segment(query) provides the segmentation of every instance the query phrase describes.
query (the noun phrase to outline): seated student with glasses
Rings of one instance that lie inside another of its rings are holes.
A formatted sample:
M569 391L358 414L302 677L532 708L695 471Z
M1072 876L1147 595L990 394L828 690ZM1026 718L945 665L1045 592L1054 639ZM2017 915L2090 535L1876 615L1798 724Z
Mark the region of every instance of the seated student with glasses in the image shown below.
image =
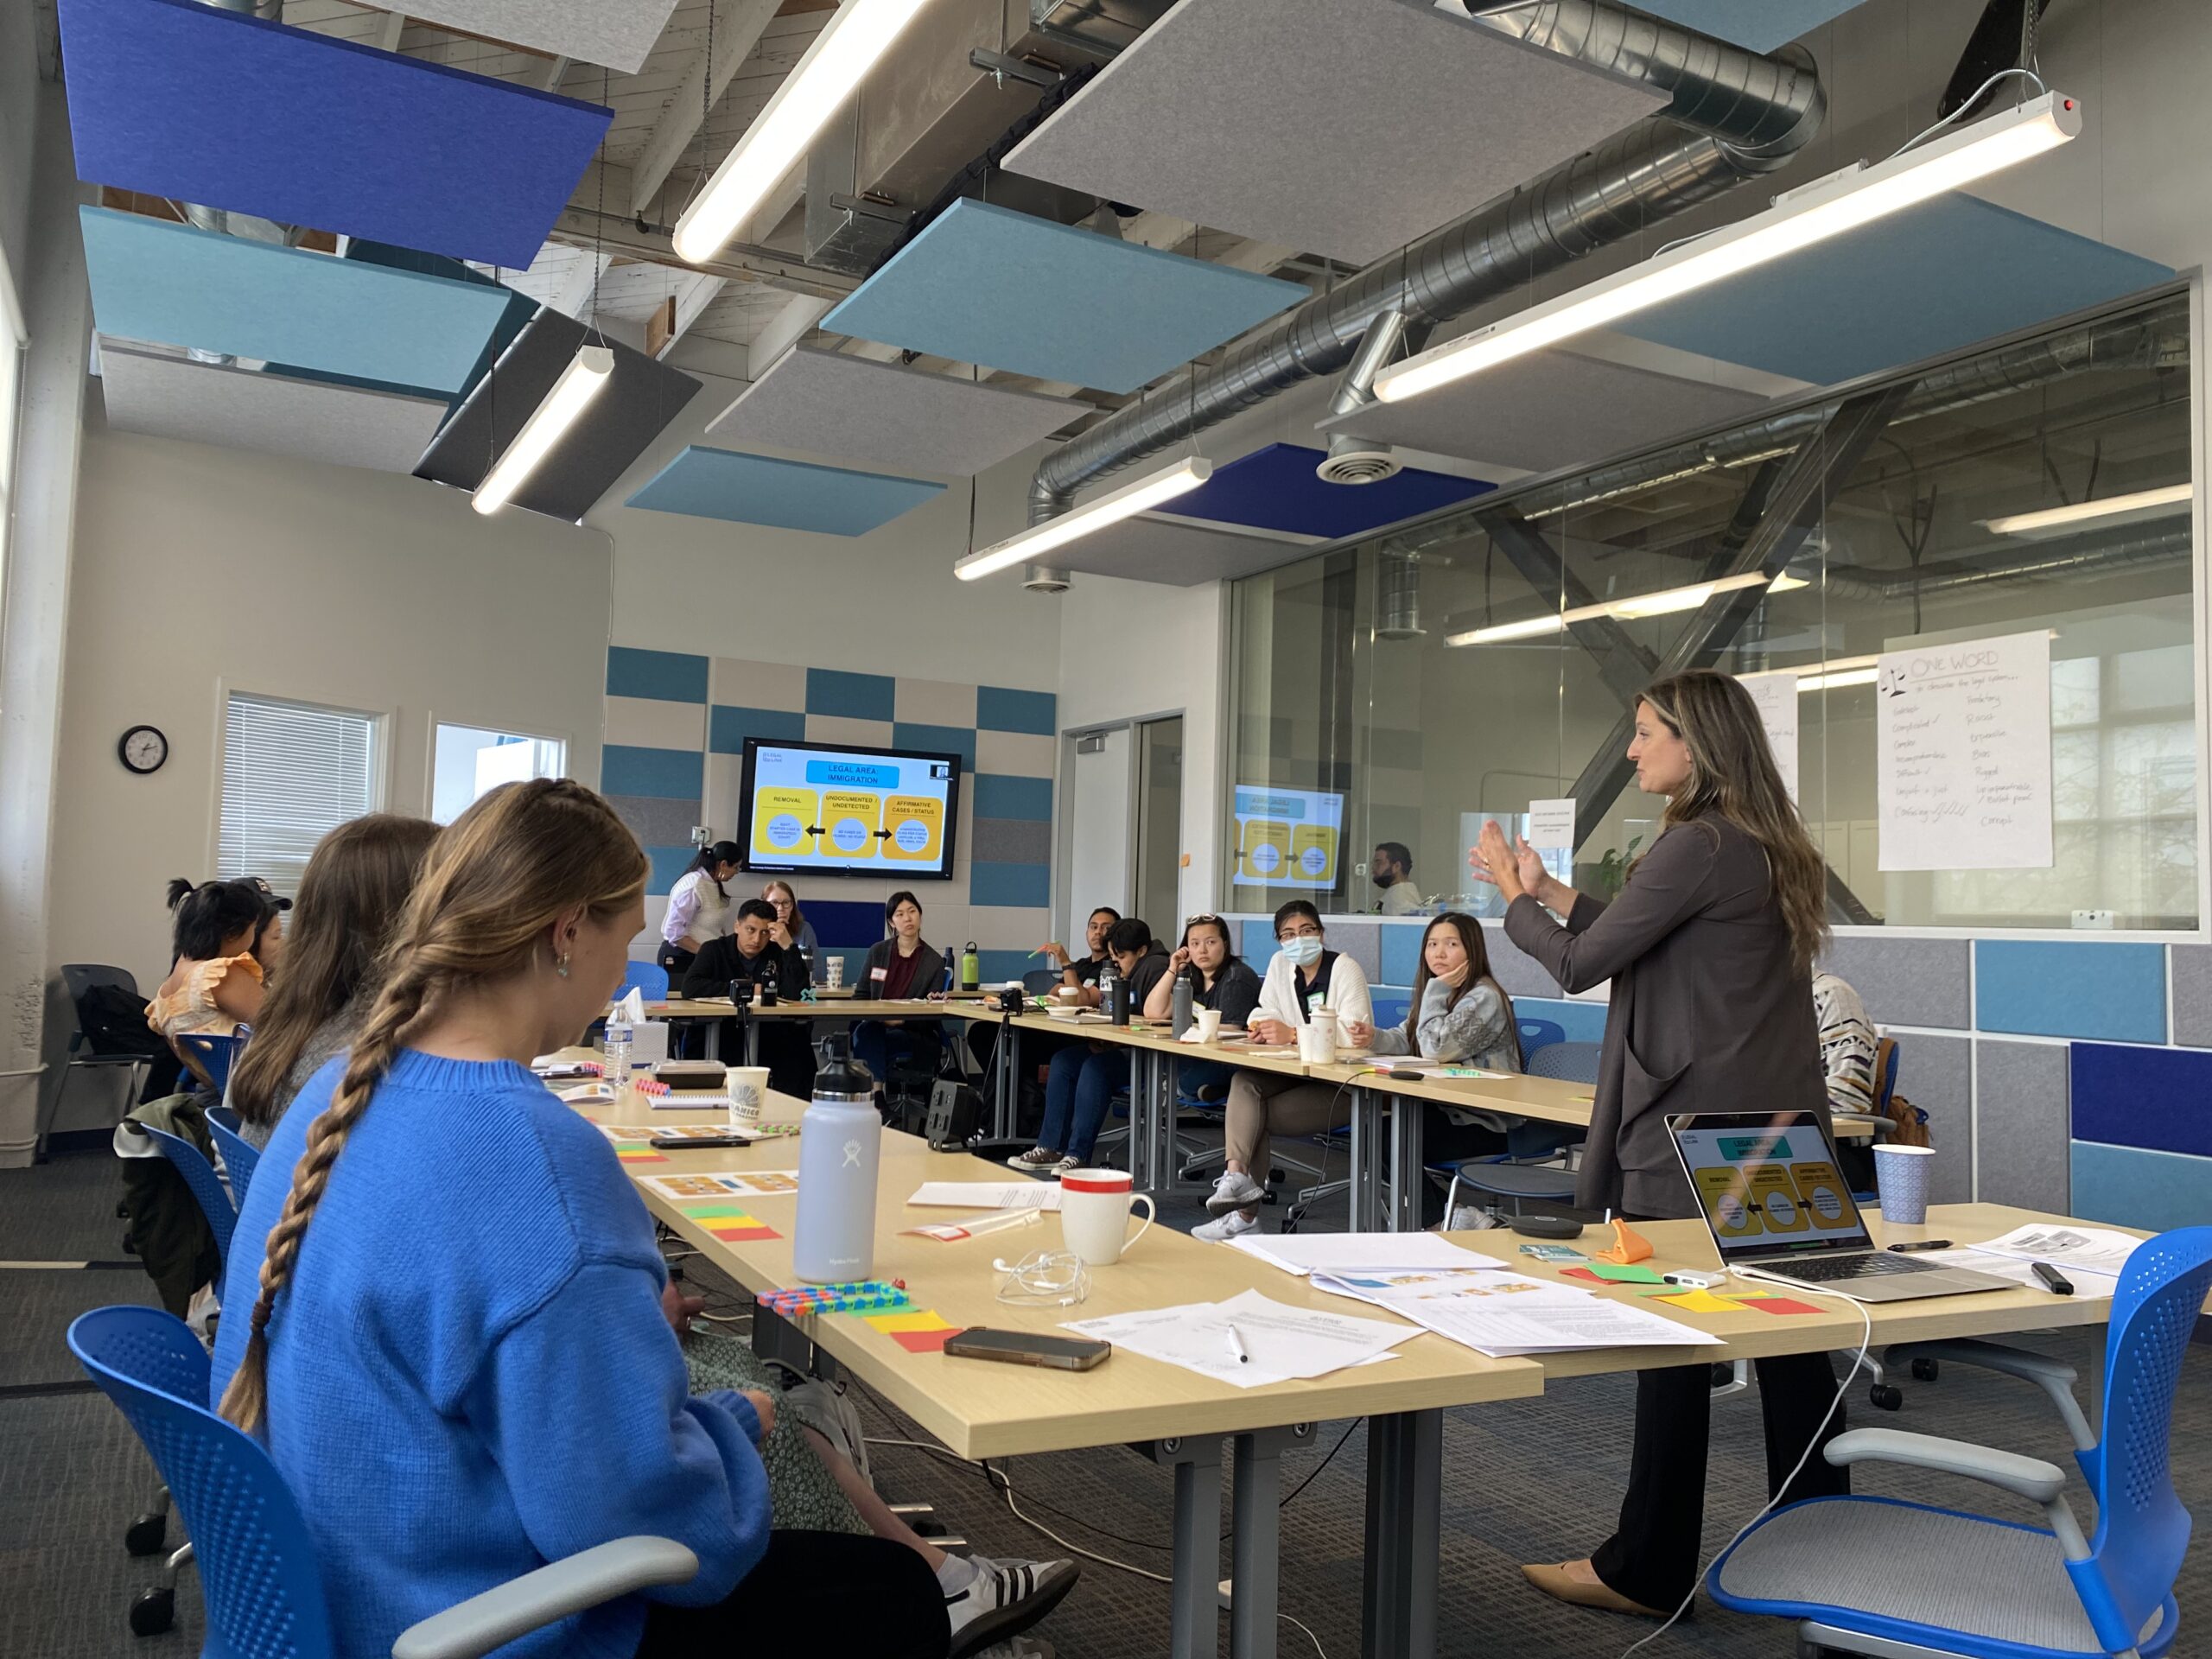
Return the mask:
M1264 1199L1271 1139L1275 1133L1304 1137L1325 1133L1348 1122L1350 1107L1347 1090L1286 1073L1237 1071L1229 1091L1224 1135L1227 1156L1223 1173L1205 1205L1217 1219L1194 1228L1192 1236L1210 1242L1225 1242L1257 1227L1257 1207ZM1258 1007L1247 1024L1255 1042L1271 1046L1294 1043L1313 1007L1326 1007L1345 1030L1371 1028L1373 1014L1368 984L1357 963L1326 948L1324 925L1313 904L1295 899L1281 906L1274 919L1280 948L1262 982Z
M1007 1160L1009 1166L1033 1173L1053 1174L1089 1165L1116 1084L1129 1076L1129 1052L1117 1046L1084 1041L1056 1052L1048 1068L1046 1110L1037 1147ZM1116 972L1128 983L1132 1007L1145 1006L1157 983L1167 976L1169 955L1141 918L1128 918L1113 925L1107 944Z
M1219 1011L1224 1028L1243 1027L1259 1003L1262 988L1258 975L1231 950L1227 923L1219 916L1208 913L1194 916L1185 923L1180 944L1169 958L1168 971L1161 976L1147 997L1141 1013L1148 1020L1166 1022L1172 1017L1174 984L1181 979L1192 984L1193 1007ZM1236 1069L1227 1063L1211 1059L1179 1060L1175 1072L1179 1088L1217 1099L1232 1080Z

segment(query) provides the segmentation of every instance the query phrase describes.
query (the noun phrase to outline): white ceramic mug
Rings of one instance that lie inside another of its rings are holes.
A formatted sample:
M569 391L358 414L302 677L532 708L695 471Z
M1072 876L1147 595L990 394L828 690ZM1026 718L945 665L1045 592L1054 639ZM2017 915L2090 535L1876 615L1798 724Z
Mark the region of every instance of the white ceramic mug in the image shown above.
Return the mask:
M769 1087L769 1069L762 1066L734 1066L727 1070L731 1122L742 1128L753 1128L760 1127Z
M1211 1044L1218 1040L1223 1020L1222 1010L1205 1008L1197 1010L1195 1015L1198 1040L1202 1043Z
M1298 1042L1299 1058L1305 1065L1333 1063L1337 1057L1337 1029L1334 1011L1322 1007L1316 1007L1310 1010L1306 1022L1300 1027Z
M1065 1243L1090 1267L1116 1264L1154 1220L1154 1201L1148 1194L1134 1193L1132 1176L1126 1172L1106 1169L1077 1169L1062 1175L1061 1224ZM1146 1207L1144 1224L1134 1236L1128 1236L1127 1224L1135 1202L1142 1202Z

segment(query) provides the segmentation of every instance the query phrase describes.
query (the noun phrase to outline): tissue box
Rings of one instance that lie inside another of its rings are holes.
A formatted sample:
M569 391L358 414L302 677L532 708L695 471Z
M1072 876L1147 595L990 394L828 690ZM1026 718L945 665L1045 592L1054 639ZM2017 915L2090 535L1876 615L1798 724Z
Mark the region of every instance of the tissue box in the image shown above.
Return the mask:
M666 1084L672 1092L713 1091L723 1088L727 1075L726 1069L721 1063L698 1060L677 1060L663 1063L653 1070L655 1080Z

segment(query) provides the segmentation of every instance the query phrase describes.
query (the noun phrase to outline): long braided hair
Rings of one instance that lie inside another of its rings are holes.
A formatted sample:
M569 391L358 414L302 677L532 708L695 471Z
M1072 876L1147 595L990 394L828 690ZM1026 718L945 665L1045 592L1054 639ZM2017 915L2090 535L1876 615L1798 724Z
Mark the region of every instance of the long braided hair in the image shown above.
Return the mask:
M412 1028L454 991L499 982L532 970L542 961L545 932L563 912L582 905L599 922L618 914L641 893L649 867L633 836L600 795L573 781L541 779L501 786L482 797L437 838L386 952L377 999L350 1051L347 1066L327 1105L310 1126L282 1213L268 1235L247 1348L220 1403L221 1415L249 1433L259 1428L267 1410L267 1329L275 1302L291 1278L304 1237L340 1152Z

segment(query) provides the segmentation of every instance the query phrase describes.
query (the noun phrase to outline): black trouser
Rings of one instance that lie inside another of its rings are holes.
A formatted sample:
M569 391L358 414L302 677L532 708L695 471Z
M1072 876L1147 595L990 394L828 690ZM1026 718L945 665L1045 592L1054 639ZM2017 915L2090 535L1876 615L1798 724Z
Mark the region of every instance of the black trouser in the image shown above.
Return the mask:
M1630 1476L1616 1534L1591 1556L1597 1574L1610 1588L1647 1607L1670 1611L1691 1592L1700 1566L1711 1410L1712 1365L1703 1363L1640 1371L1637 1375L1636 1431ZM1821 1427L1838 1388L1830 1355L1821 1352L1761 1358L1756 1363L1765 1433L1769 1497L1777 1491L1817 1433L1822 1446L1845 1429L1841 1404ZM1848 1492L1848 1470L1831 1466L1815 1449L1783 1502ZM1747 1492L1729 1498L1728 1510L1747 1520L1757 1507Z
M656 962L669 976L669 996L681 998L683 981L696 956L672 943L663 941L656 954ZM699 1032L699 1021L677 1020L670 1022L670 1057L676 1058L704 1058L705 1040Z
M636 1659L689 1659L743 1649L767 1654L868 1655L870 1659L944 1659L951 1642L943 1592L934 1574L915 1550L888 1540L831 1533L775 1531L761 1561L720 1603L692 1608L652 1601Z
M771 1089L804 1098L810 1096L816 1065L810 1039L811 1021L778 1018L755 1021L757 1062L769 1070ZM713 1023L717 1031L716 1049L725 1066L743 1065L745 1048L740 1020L726 1020ZM707 1021L686 1022L704 1027Z

